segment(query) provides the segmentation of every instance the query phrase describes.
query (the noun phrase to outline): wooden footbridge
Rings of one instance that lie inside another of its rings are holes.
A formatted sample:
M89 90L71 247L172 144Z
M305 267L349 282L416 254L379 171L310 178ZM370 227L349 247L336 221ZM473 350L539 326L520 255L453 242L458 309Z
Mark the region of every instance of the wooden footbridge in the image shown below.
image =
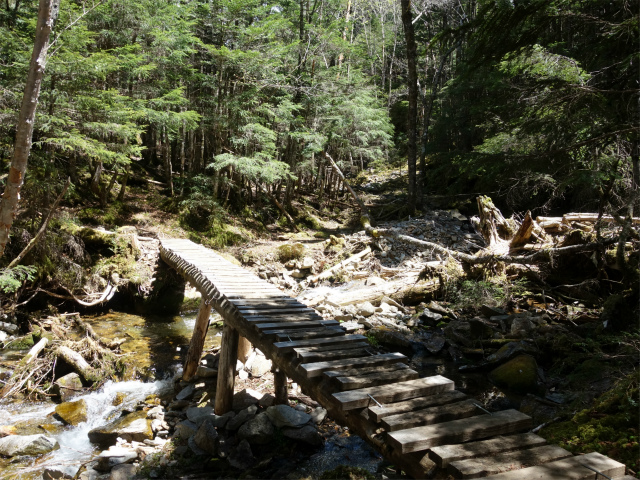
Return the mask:
M303 392L323 406L334 420L358 434L389 460L415 478L426 478L446 471L456 478L484 477L499 480L521 480L626 478L624 465L598 453L576 456L558 446L548 445L541 436L525 432L531 428L531 418L515 409L489 413L475 401L455 389L454 382L442 376L421 377L406 364L407 358L400 353L374 354L363 335L347 335L337 321L324 319L312 309L285 295L271 284L232 264L210 250L187 240L162 239L160 248L161 258L200 291L203 299L186 360L183 378L189 379L194 376L201 355L212 307L223 317L224 323L215 402L215 413L222 414L231 409L238 345L248 341L258 348L272 361L275 381L276 401L283 403L287 400L287 377L299 384Z

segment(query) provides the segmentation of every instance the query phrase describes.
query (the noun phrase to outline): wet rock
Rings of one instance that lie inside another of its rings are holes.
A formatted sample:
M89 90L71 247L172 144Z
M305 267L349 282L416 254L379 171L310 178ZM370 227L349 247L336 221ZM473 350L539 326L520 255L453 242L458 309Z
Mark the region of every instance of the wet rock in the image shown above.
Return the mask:
M375 328L370 331L378 342L383 345L400 350L405 353L412 353L420 349L420 344L413 341L405 335L399 332L383 327L381 328Z
M237 434L239 438L247 440L250 444L255 444L264 445L270 442L275 431L274 427L269 417L265 411L245 423L239 429Z
M217 376L218 370L216 369L200 365L197 369L196 374L197 378L211 378Z
M303 442L313 446L321 446L323 443L323 439L314 426L306 425L300 428L285 428L282 430L284 435L285 436L299 442Z
M129 480L135 477L138 469L135 465L125 464L115 466L111 471L111 474L109 480Z
M365 302L363 303L358 305L357 308L357 315L364 317L369 317L375 314L375 307L369 302Z
M55 381L51 392L58 396L61 401L65 402L82 391L83 387L82 382L78 374L74 372L61 377Z
M257 461L253 455L249 442L245 439L240 442L235 450L229 455L228 460L230 465L235 468L241 470L247 470L255 465Z
M79 475L79 480L98 480L101 474L96 470L92 468L88 468Z
M137 452L128 448L116 446L112 446L108 450L101 452L94 467L97 470L101 472L108 472L117 465L128 463L132 462L137 459Z
M90 442L103 446L115 445L118 436L127 441L136 441L141 442L147 439L153 439L153 432L151 426L151 420L146 418L146 412L141 411L130 414L115 420L104 426L93 429L88 434Z
M487 363L492 364L502 363L511 359L520 354L534 354L536 351L535 347L524 341L517 342L510 342L503 346L496 352L487 357Z
M469 347L473 346L473 342L471 338L469 322L464 320L453 320L443 329L446 337L447 338L454 341L456 343Z
M50 466L45 468L42 475L42 480L73 479L78 471L78 466L68 465L61 465L57 466Z
M219 435L211 419L207 419L202 424L194 436L194 441L197 446L204 451L213 456L217 455L219 439L218 439Z
M54 439L50 438L43 434L35 435L11 435L6 437L0 438L0 456L11 457L15 456L28 455L32 456L44 454L59 448L58 442Z
M205 406L203 407L191 407L186 410L187 419L199 426L202 424L205 419L211 417L214 413L214 408L210 406Z
M525 336L534 329L534 325L529 317L517 317L513 319L510 329L511 334L517 337Z
M81 399L74 402L65 402L56 406L55 413L62 421L69 425L77 425L87 420L87 405L85 399Z
M489 373L489 379L498 387L505 388L517 393L535 393L541 390L538 384L538 367L534 358L530 355L522 354L501 365Z
M272 367L272 362L268 359L262 355L257 355L251 365L250 372L252 377L260 377L270 371Z
M180 438L187 439L191 436L195 434L198 428L196 424L189 420L184 420L180 422L175 426L175 435Z
M15 435L17 431L16 427L14 426L7 425L3 425L1 426L0 427L0 438L10 435Z
M286 405L275 405L267 409L266 412L274 425L279 428L286 427L299 427L307 423L311 420L311 416L306 413L298 411Z
M263 394L256 391L252 389L243 389L243 390L234 394L233 399L232 407L233 411L238 412L247 408L252 405L257 405Z
M0 322L0 330L12 335L17 333L19 329L18 330L18 326L10 323L4 322Z
M493 326L486 320L479 317L475 317L468 320L469 326L469 331L472 337L482 339L490 338L493 336L494 330Z
M444 337L440 335L431 335L423 341L423 344L428 351L432 354L436 354L440 352L444 348L446 341Z
M195 391L195 385L193 384L189 384L178 393L175 398L178 400L186 400L190 398L194 395Z
M254 417L257 411L257 405L252 405L241 411L239 413L228 421L226 425L227 430L234 431L236 430L247 421Z
M224 428L230 419L234 418L236 416L236 412L231 411L221 416L215 415L210 416L210 421L213 426L217 428Z

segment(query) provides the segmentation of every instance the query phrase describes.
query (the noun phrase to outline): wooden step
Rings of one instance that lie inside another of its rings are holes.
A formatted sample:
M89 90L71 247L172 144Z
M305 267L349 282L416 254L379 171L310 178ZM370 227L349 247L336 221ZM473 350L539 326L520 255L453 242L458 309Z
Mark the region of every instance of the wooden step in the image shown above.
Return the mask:
M288 340L290 341L304 339L309 339L334 336L345 336L345 330L340 327L323 327L325 328L313 329L303 329L291 330L287 334L285 329L275 335L278 341L284 341Z
M373 373L357 376L339 376L333 378L334 383L340 391L344 391L369 387L384 385L401 381L417 379L420 375L416 371L401 363L405 367L392 371Z
M252 306L265 307L274 305L281 306L286 305L293 305L297 306L308 307L306 305L301 303L295 299L288 297L280 297L282 298L264 299L242 299L234 300L233 302L238 308L242 306L246 306L250 307Z
M403 370L410 369L410 367L404 363L391 363L393 364L370 366L366 367L352 368L341 370L332 370L323 372L323 376L332 379L337 377L352 376L357 377L377 373L390 372L398 370Z
M484 438L495 435L514 433L531 427L531 417L516 410L511 409L503 411L432 425L411 428L389 433L388 438L391 444L403 453L407 453L425 450L440 445L451 443L459 443Z
M511 471L485 477L485 480L583 480L587 479L592 480L600 480L604 478L601 474L606 475L613 479L617 479L621 477L625 474L625 465L598 453L594 452L588 454L576 456L548 463L519 470Z
M375 405L369 407L369 415L374 421L379 422L385 417L402 413L405 413L424 408L432 407L460 401L468 397L464 394L456 390L442 392L435 395L431 395L400 402L385 405L382 407Z
M322 362L307 363L301 364L298 368L304 372L307 377L313 377L321 375L324 371L347 369L360 366L369 366L382 365L391 363L405 361L407 357L399 353L388 353L390 354L374 355L369 357L354 359L331 360ZM360 335L352 335L353 338ZM363 339L366 337L359 336Z
M293 308L283 308L263 309L251 308L243 309L239 309L241 313L244 317L257 316L270 316L278 314L291 314L295 315L302 314L312 314L317 312L312 309L305 307L295 307Z
M517 470L528 467L539 465L573 456L572 453L556 445L544 445L536 447L488 456L454 461L449 465L448 470L456 479L468 479L477 478L508 471Z
M273 323L296 323L304 321L324 321L323 317L314 313L309 314L287 315L278 314L274 315L249 316L244 318L250 324Z
M459 402L443 405L385 417L382 421L383 427L389 432L401 430L409 428L445 422L463 418L467 418L481 414L482 410L478 409L476 400L467 399Z
M317 351L299 352L298 349L294 349L298 358L305 362L310 362L323 361L335 359L353 358L372 355L372 351L369 345L365 341L360 344L356 342L352 344L343 346L344 348L324 351Z
M321 321L311 321L289 322L283 322L257 323L253 325L261 331L286 328L286 329L309 328L313 327L332 326L340 326L339 322L332 320L325 320Z
M343 410L349 410L359 408L365 408L377 402L382 403L394 402L426 395L432 395L437 393L454 389L454 382L440 375L387 385L383 388L377 387L371 387L344 392L334 393L333 396L340 404Z
M484 456L490 456L501 453L544 445L546 444L546 440L538 435L531 433L524 433L507 436L499 436L494 438L462 444L445 445L433 447L429 453L429 457L441 468L445 468L453 461Z
M338 337L304 340L281 342L277 342L273 344L279 351L284 352L290 351L297 347L304 347L318 345L327 345L346 344L359 341L363 341L367 338L362 335L346 335Z

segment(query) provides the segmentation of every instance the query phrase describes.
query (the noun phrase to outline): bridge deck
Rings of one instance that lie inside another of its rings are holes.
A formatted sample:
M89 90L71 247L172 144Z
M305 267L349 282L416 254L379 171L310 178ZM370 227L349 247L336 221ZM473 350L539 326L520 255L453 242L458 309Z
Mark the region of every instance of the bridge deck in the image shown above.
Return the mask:
M241 335L262 351L273 362L274 368L300 385L303 391L327 409L331 417L359 435L395 464L415 478L424 478L433 473L434 466L445 469L456 478L535 479L595 479L599 472L613 478L624 476L624 465L597 453L576 457L560 447L545 445L544 439L532 433L520 433L531 428L531 418L515 409L487 414L476 402L454 388L454 382L441 376L422 378L404 362L408 359L400 353L376 354L369 346L364 336L346 334L336 321L324 319L305 305L285 295L274 286L224 259L209 249L183 239L163 239L160 248L161 258L201 292L204 301L212 305L225 321L221 362L225 355L224 336ZM231 379L218 379L218 389L223 391L224 382L233 387L234 366L229 371ZM229 365L235 365L235 352L227 353ZM222 367L218 375L225 375Z

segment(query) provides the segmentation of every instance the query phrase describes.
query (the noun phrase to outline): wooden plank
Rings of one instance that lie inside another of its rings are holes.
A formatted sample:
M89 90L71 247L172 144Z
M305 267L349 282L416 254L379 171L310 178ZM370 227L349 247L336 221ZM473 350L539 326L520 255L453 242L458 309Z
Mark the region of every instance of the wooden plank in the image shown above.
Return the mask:
M348 349L346 345L341 349L337 350L319 351L303 352L300 354L296 352L299 358L306 362L312 362L328 360L334 360L348 358L354 358L373 355L370 348L363 348L359 343L350 344ZM350 348L353 346L358 348Z
M342 370L323 371L323 375L329 378L332 378L348 376L362 376L375 373L389 372L393 371L410 369L410 367L403 363L395 363L388 365L381 365L370 367L364 367Z
M545 445L527 449L498 454L494 456L484 456L476 458L454 461L449 465L448 470L455 478L464 479L471 479L508 471L517 470L532 466L539 465L573 456L572 453L556 445Z
M290 306L288 305L296 306L307 307L307 305L303 304L292 298L288 297L280 297L282 298L264 299L242 299L234 300L233 302L238 308L243 307L251 307L255 306L259 307L280 306Z
M464 394L456 390L452 390L432 395L395 403L385 405L382 407L375 405L369 407L369 416L377 422L379 422L385 417L402 413L410 412L414 410L442 405L463 400L468 397Z
M475 416L483 412L477 406L475 400L469 399L463 401L414 411L385 417L382 421L382 425L387 431L391 432L419 426L428 425L464 418Z
M548 463L519 470L502 473L485 477L485 480L597 480L603 480L602 475L598 475L594 470L615 479L624 475L625 471L625 465L598 453L594 452L588 454L576 456Z
M364 408L376 403L371 396L377 401L381 403L393 402L426 395L432 395L439 392L453 390L454 386L454 382L440 375L397 383L385 386L385 388L371 387L343 392L334 393L333 397L340 403L343 410L348 410L358 408Z
M315 352L322 352L336 350L340 350L350 348L354 348L367 347L373 350L373 347L366 341L362 341L347 345L325 345L306 347L298 347L293 350L298 354L308 353Z
M283 322L259 323L253 324L256 328L262 331L269 330L285 328L287 329L306 328L314 327L331 326L340 326L339 322L332 320L324 320L322 321L311 321L289 322Z
M471 442L463 444L445 445L433 447L429 453L430 458L441 468L445 468L453 461L482 456L490 456L501 453L544 445L546 444L546 440L538 435L531 433L526 433L507 436L500 436L486 440Z
M484 438L495 435L517 432L531 427L531 417L516 410L512 409L503 411L432 425L416 427L388 433L389 442L403 453L426 450L430 448L448 443L457 443Z
M335 377L334 381L337 385L339 390L343 391L363 388L384 385L400 381L413 380L418 378L419 376L418 372L409 368L392 371L375 373L359 376L353 376Z
M281 314L271 315L251 316L245 317L245 320L251 324L268 323L286 322L317 321L324 321L324 317L314 313L312 314L286 315Z
M345 336L330 338L324 338L304 340L281 342L277 342L273 344L279 351L284 352L290 351L297 347L303 347L316 345L347 344L352 342L365 340L366 337L359 335L345 335Z
M277 341L290 341L304 339L309 339L334 336L345 336L345 331L340 327L323 327L325 328L313 329L303 329L291 330L286 334L286 330L282 330L278 333L275 334Z
M265 301L256 302L249 304L236 304L236 307L241 311L255 310L259 310L288 309L303 309L310 308L305 305L297 302L288 302L286 303L282 302L273 303L269 303Z
M388 353L390 354L375 355L365 358L352 361L348 359L335 360L331 360L323 362L305 363L298 366L308 377L313 377L321 375L325 371L334 370L347 369L359 366L372 366L404 361L407 357L399 353ZM360 340L367 338L360 335L354 335L351 337L361 337Z
M260 309L253 308L249 309L240 309L241 314L246 317L253 316L262 316L280 314L291 314L295 315L302 314L312 314L317 312L310 308L296 307L294 308Z

